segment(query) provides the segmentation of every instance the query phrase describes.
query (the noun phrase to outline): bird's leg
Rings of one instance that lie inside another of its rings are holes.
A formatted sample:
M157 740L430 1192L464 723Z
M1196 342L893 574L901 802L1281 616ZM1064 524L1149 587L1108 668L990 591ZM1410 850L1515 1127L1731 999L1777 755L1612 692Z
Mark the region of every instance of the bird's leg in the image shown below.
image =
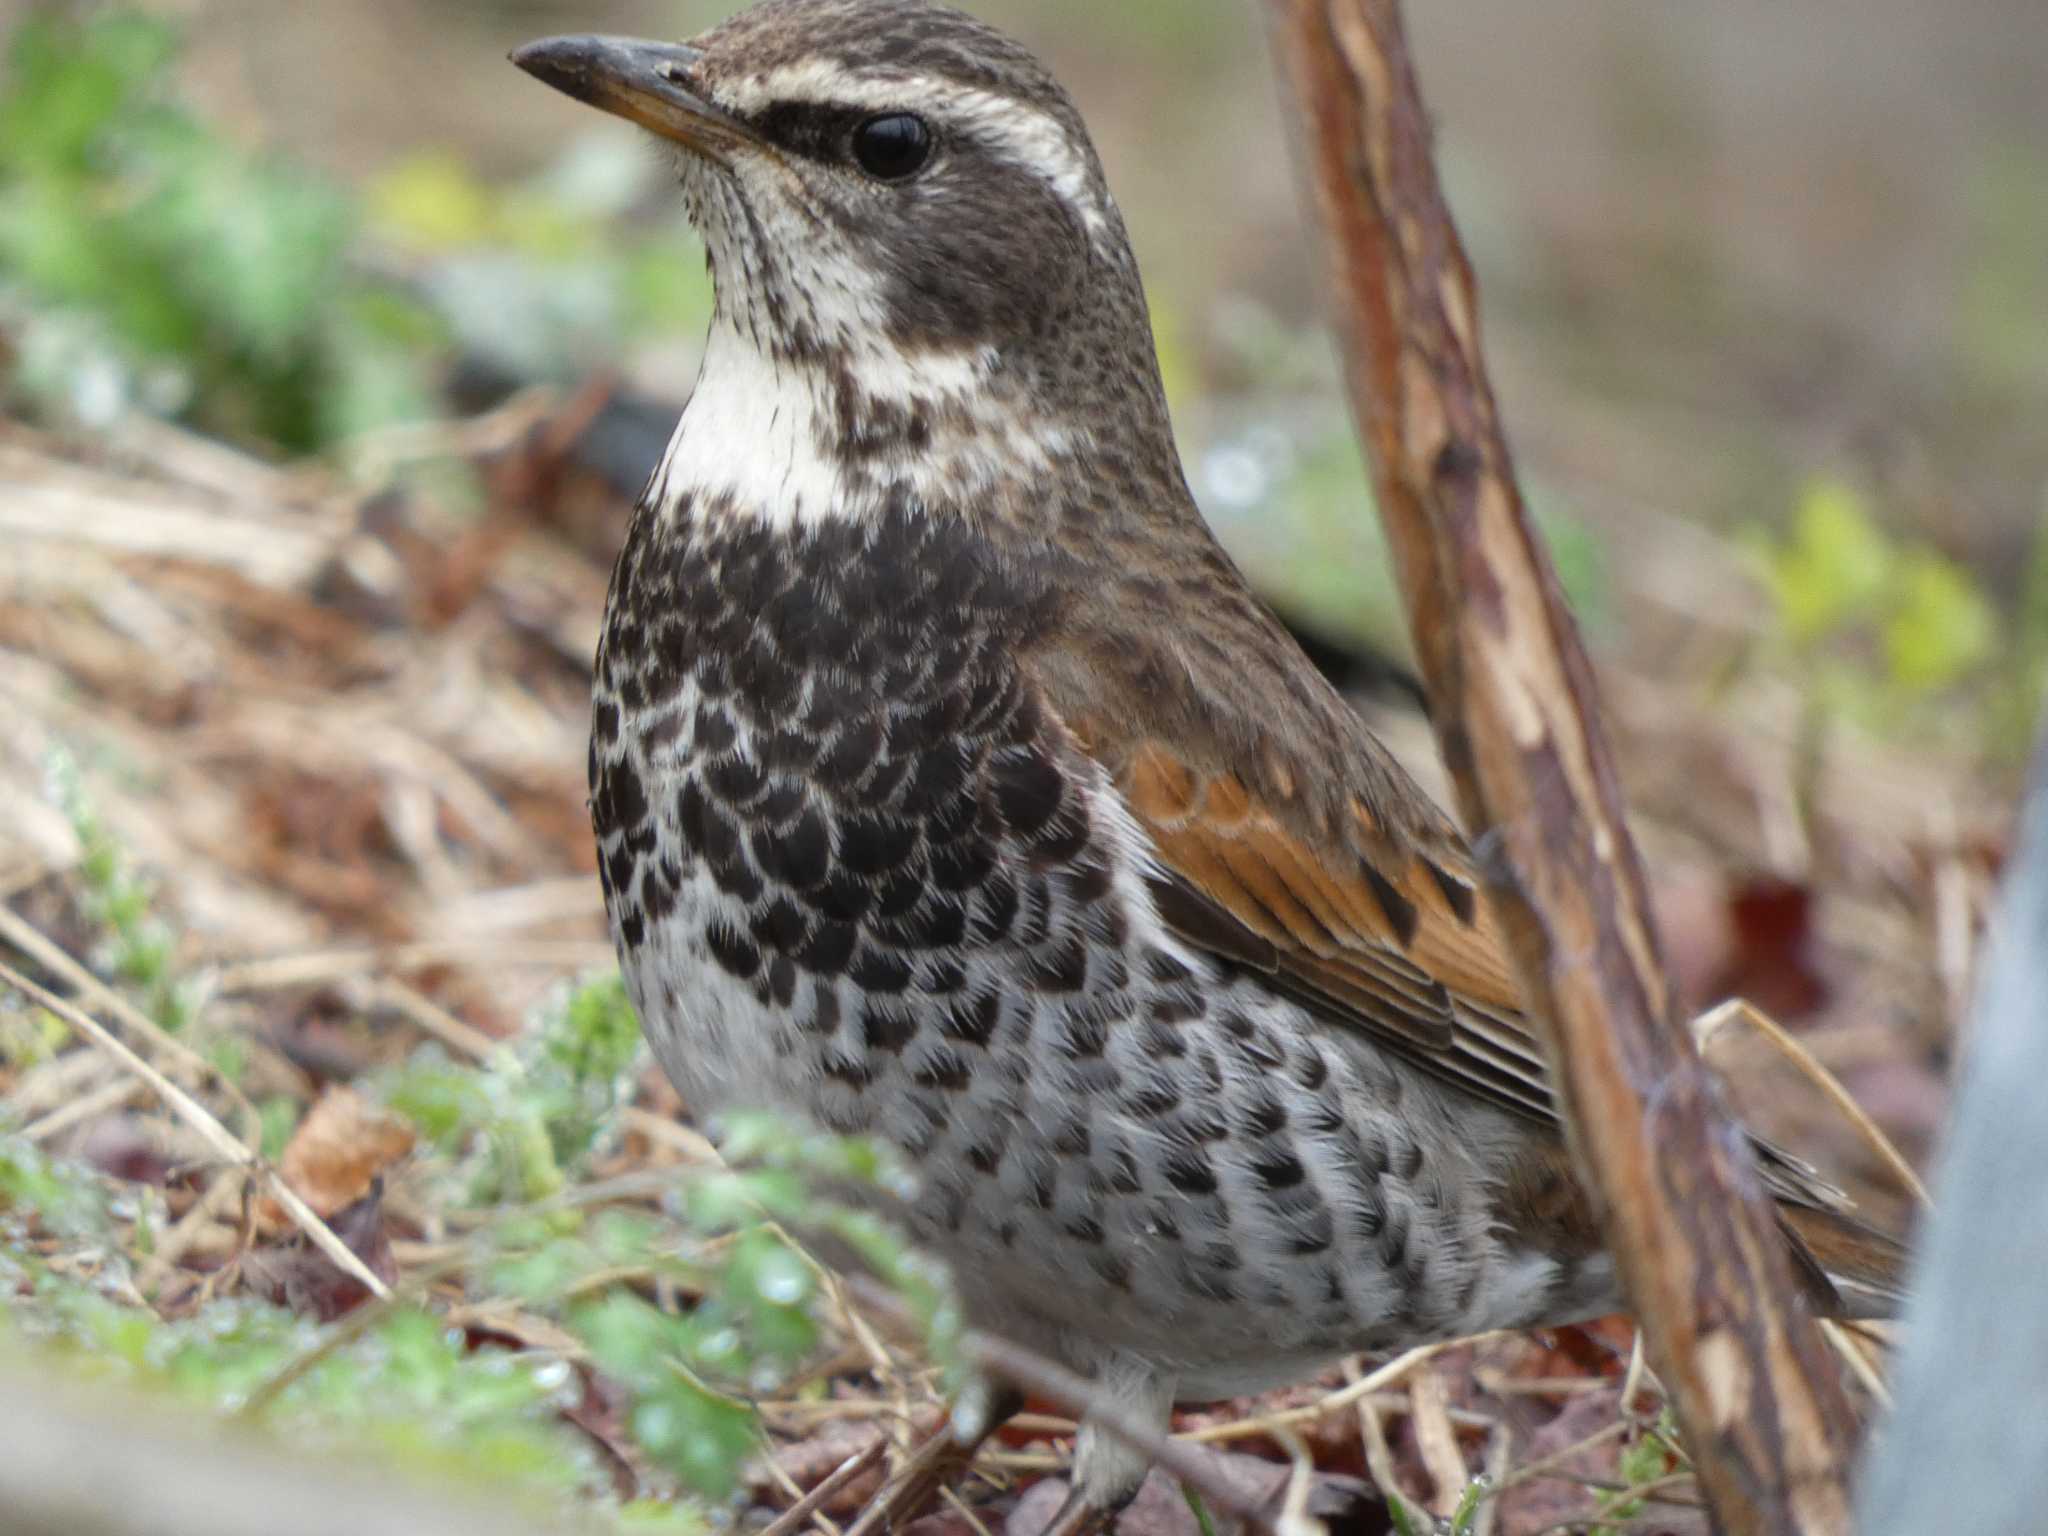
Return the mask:
M847 1531L845 1536L871 1536L878 1532L898 1532L926 1511L942 1490L967 1470L984 1441L1023 1406L1023 1397L1012 1388L982 1380L970 1384L955 1401L944 1423L914 1450Z
M1149 1455L1092 1419L1084 1417L1077 1435L1070 1492L1040 1536L1094 1536L1111 1528L1124 1508L1135 1498L1151 1469ZM1169 1428L1176 1382L1136 1357L1121 1357L1103 1365L1095 1376L1096 1389L1114 1402L1123 1417L1164 1434Z

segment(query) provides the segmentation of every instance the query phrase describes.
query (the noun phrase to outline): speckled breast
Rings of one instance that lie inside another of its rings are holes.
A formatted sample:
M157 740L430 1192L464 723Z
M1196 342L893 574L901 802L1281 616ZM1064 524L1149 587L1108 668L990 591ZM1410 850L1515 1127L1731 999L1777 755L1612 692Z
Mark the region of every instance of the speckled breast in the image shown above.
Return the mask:
M932 1092L959 1091L970 1068L960 1048L988 1046L1000 1024L999 986L973 962L996 945L1021 945L1049 975L1088 981L1078 927L1054 934L1053 903L1092 894L1054 886L1048 872L1082 852L1090 821L1039 738L1042 724L1012 661L1049 602L1011 574L999 582L966 530L909 514L785 530L686 500L671 515L639 519L616 571L599 660L591 756L592 811L608 908L636 999L666 1065L707 1113L734 1103L789 1103L839 1128L872 1128L879 1106L869 1090L901 1076ZM1028 851L1031 871L1004 867L1008 845Z
M1352 1037L1178 944L1159 927L1140 839L1101 770L1044 711L1018 662L1057 610L1051 584L988 557L967 528L912 513L787 531L686 502L677 516L640 519L618 564L598 665L590 782L605 894L630 989L662 1063L700 1116L737 1106L794 1109L833 1129L881 1134L908 1154L920 1178L915 1224L963 1270L980 1317L1086 1364L1089 1337L1141 1348L1222 1389L1294 1370L1297 1360L1447 1325L1476 1304L1484 1217L1446 1165L1424 1170L1417 1133L1442 1114L1433 1088Z

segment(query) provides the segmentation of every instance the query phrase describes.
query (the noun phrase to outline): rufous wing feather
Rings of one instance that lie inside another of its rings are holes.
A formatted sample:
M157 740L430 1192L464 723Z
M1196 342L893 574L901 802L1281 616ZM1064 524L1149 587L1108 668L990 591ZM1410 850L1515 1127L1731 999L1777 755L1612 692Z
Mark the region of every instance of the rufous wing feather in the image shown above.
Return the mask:
M1234 772L1199 772L1162 742L1152 740L1125 757L1117 782L1168 876L1160 899L1165 916L1191 940L1241 958L1247 940L1275 984L1325 1015L1375 1034L1489 1097L1547 1118L1549 1102L1541 1053L1519 1016L1516 988L1496 926L1454 848L1424 851L1381 833L1363 803L1352 803L1352 824L1336 839L1312 843L1281 810L1260 800Z
M1359 1029L1439 1075L1558 1131L1544 1057L1523 1016L1501 935L1457 845L1418 847L1382 833L1359 801L1342 836L1310 840L1283 808L1263 803L1236 773L1198 771L1161 741L1147 741L1123 759L1116 782L1151 839L1163 872L1157 890L1163 917L1188 941L1268 975L1273 986L1335 1023ZM1818 1312L1855 1317L1886 1315L1899 1301L1903 1248L1848 1214L1846 1200L1809 1167L1765 1142L1752 1140L1762 1178L1775 1199L1803 1287ZM1553 1204L1562 1200L1585 1242L1597 1240L1591 1208L1559 1140L1534 1147Z

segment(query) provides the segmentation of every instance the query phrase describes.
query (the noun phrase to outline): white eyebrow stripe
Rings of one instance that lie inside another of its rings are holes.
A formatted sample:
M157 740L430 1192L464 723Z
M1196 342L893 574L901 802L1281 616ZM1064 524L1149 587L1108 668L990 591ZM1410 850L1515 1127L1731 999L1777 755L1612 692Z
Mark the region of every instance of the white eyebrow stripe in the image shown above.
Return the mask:
M1090 161L1057 118L1008 96L930 76L852 74L821 58L732 81L715 92L722 106L746 116L781 100L912 111L930 108L966 126L976 139L1014 165L1042 173L1081 221L1092 244L1100 245L1108 231L1108 219Z

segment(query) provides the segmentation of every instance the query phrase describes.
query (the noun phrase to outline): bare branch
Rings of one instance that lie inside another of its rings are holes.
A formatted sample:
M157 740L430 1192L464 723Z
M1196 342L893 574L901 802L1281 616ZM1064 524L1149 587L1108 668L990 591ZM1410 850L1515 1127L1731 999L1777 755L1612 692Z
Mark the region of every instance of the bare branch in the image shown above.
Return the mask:
M1814 1324L1794 1302L1789 1262L1738 1136L1721 1111L1667 982L1644 877L1598 717L1592 673L1545 552L1526 516L1480 355L1476 288L1436 180L1427 125L1395 0L1271 0L1277 45L1301 120L1352 396L1445 755L1469 826L1490 829L1480 841L1529 1009L1548 1034L1554 1076L1582 1175L1599 1199L1607 1238L1646 1336L1649 1358L1672 1393L1722 1530L1740 1533L1845 1531L1849 1410Z

